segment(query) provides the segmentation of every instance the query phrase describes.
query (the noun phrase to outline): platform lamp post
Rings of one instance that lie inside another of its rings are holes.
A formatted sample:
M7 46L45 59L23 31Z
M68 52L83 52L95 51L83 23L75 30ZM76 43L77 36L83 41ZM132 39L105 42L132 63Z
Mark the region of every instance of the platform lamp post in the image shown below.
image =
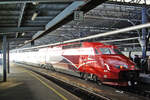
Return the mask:
M7 48L6 50L7 46L7 42L6 37L7 39L6 35L3 35L3 42L2 46L3 56L3 81L6 82L7 78L7 71L6 68L7 70L6 65L6 56Z

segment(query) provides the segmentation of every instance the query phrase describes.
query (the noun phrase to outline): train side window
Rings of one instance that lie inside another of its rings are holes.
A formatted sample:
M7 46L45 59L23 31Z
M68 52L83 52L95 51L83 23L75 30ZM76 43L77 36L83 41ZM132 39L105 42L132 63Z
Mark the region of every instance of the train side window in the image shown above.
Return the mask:
M115 54L122 54L122 53L119 49L115 49L114 47L113 52L114 50Z
M99 54L99 53L95 47L95 53L98 54Z

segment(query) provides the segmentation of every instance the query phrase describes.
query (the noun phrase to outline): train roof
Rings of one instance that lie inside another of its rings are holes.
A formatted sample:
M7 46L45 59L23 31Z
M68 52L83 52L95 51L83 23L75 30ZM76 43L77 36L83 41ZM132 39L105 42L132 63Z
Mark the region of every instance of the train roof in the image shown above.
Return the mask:
M77 44L82 44L83 47L93 47L102 46L109 47L118 48L116 46L102 43L100 42L72 42L72 43L58 44L51 44L39 46L26 48L16 49L14 50L25 50L36 49L48 47L51 47L64 46ZM12 51L13 51L13 50L12 49Z
M83 45L86 46L95 46L100 45L101 46L106 45L104 43L96 42L83 42Z
M96 47L100 46L109 47L118 48L116 46L102 43L100 42L72 42L74 43L69 43L58 45L56 46L65 46L78 44L82 44L82 47Z
M98 47L98 46L111 47L115 48L118 47L113 45L107 44L106 44L99 42L83 42L83 44L86 48L86 46Z
M81 45L85 47L88 46L93 46L102 45L106 45L104 43L96 42L72 42L74 43L69 43L58 45L55 46L63 46L70 45L79 44L83 44Z

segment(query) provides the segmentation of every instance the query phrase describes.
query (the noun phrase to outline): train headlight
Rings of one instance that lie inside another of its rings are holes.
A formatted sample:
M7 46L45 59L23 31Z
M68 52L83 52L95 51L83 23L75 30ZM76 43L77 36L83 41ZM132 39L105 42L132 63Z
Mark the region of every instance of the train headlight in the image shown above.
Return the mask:
M136 67L133 65L129 67L134 68Z
M116 68L121 69L128 69L128 65L119 65L115 66Z
M130 68L133 69L139 70L139 68L135 65L131 65Z

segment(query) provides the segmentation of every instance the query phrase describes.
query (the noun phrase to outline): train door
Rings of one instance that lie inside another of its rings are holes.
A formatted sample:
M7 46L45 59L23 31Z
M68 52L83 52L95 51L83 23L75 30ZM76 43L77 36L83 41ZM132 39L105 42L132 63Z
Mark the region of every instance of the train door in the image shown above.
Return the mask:
M81 62L80 67L82 64L82 68L83 72L92 73L93 73L93 69L95 65L96 60L95 62L95 56L93 55L85 55L81 57Z
M85 55L81 57L82 64L80 65L84 65L82 67L83 73L81 73L81 77L86 80L91 79L92 79L94 74L95 74L96 69L95 68L96 61L95 60L95 55Z
M87 59L87 55L80 55L80 59L79 63L80 71L82 72L86 72L86 68L87 64L86 63Z
M82 71L84 72L88 72L86 73L91 72L90 70L93 65L95 60L95 56L94 53L93 48L89 47L90 48L83 48L82 51L82 55L80 55L80 65L78 66L82 66Z
M104 64L102 57L101 59L101 55L99 51L97 50L100 48L94 48L95 54L95 59L97 63L97 64L99 67L103 67L103 63ZM97 67L96 65L95 67Z
M104 61L102 57L100 56L102 55L100 51L99 53L99 48L101 47L96 47L95 49L94 47L95 55L95 61L96 59L95 69L99 71L96 71L95 74L100 77L104 76L103 75L104 67Z

